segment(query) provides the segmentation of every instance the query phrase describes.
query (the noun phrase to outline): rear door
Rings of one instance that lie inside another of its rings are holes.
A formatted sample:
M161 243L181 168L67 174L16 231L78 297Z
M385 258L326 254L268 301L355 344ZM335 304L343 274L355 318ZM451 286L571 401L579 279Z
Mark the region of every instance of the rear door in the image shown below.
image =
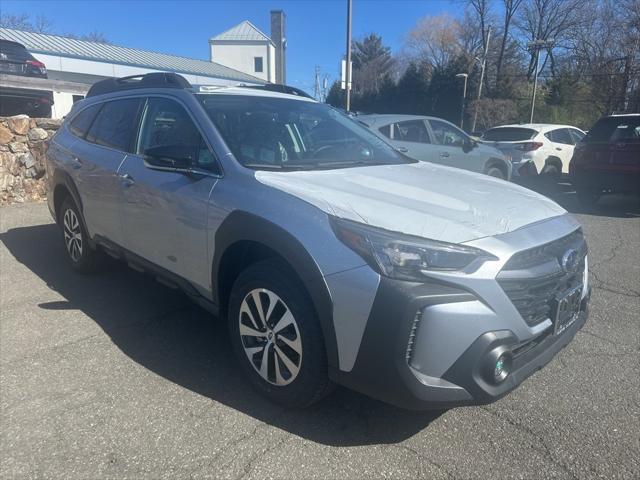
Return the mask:
M551 149L549 154L558 157L562 163L562 173L568 173L568 167L574 150L575 140L572 136L568 128L559 128L550 131L544 134L547 139L551 142Z
M414 119L390 124L384 127L380 128L380 132L391 139L393 146L406 155L417 160L426 161L435 161L436 151L435 147L432 143L427 127L422 119Z
M432 135L437 146L437 156L434 162L454 167L472 170L477 170L468 166L467 157L463 151L463 147L468 138L465 134L449 123L441 120L431 119L427 122L429 122L431 129Z
M185 106L176 99L160 96L147 98L133 155L128 155L120 170L122 199L121 214L126 249L159 266L206 288L209 284L210 266L202 260L207 259L207 212L209 196L219 177L220 171L218 162ZM152 168L145 151L164 146L189 149L194 152L192 167L202 174L188 174Z
M91 236L100 235L118 244L122 244L123 240L120 221L119 202L121 180L118 175L118 169L131 147L136 129L141 102L141 98L128 98L106 102L93 107L99 109L88 130L74 146L74 158L72 162L72 168L83 203L83 212L88 230ZM83 112L79 113L70 126L73 133L75 120L80 120Z

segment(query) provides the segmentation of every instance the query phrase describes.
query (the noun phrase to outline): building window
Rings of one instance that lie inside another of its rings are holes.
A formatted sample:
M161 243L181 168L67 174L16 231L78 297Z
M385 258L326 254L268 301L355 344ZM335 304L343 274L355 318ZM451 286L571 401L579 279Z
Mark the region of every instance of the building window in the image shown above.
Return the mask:
M261 57L254 57L254 71L257 72L263 72L263 58Z

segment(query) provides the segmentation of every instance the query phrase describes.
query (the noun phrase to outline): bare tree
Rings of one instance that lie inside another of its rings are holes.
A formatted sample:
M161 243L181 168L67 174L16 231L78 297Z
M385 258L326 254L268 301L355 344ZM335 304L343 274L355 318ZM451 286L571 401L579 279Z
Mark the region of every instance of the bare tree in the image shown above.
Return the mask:
M552 74L555 74L555 65L554 48L570 48L570 33L585 21L585 14L591 12L593 0L525 0L519 8L515 17L517 26L525 37L525 41L546 40L555 40L555 47L547 49L547 55L541 69L545 67L548 58ZM535 67L535 54L531 52L528 70L529 79L532 75Z
M503 0L504 12L502 39L496 65L496 85L500 84L501 80L503 63L505 52L509 38L509 33L512 21L515 14L524 0Z
M52 23L46 16L38 15L33 22L29 14L0 14L0 27L9 28L39 33L48 33L51 31Z
M486 48L487 34L489 26L491 22L491 10L492 0L467 0L469 6L475 14L478 20L480 28L483 52Z
M430 16L421 18L407 36L405 47L409 56L428 65L433 69L442 68L449 64L451 60L463 53L463 49L460 41L462 32L461 24L449 15L444 14L436 16Z

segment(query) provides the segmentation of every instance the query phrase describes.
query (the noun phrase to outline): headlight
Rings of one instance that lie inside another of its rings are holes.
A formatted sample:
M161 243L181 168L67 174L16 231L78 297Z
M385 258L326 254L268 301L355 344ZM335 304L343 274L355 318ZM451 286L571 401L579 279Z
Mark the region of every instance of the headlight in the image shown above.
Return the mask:
M471 247L452 244L410 236L373 227L351 221L332 217L331 222L336 235L340 240L357 253L381 274L392 278L415 281L423 281L427 271L455 271L465 273L470 273L474 271L485 261L497 258L481 250Z

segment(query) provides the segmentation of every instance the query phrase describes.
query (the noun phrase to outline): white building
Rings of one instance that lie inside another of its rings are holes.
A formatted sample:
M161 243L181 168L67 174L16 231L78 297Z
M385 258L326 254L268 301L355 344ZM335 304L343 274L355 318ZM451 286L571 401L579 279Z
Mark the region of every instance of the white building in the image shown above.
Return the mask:
M275 46L271 39L250 22L246 20L209 40L211 61L250 74L268 82L275 83L276 79Z
M285 60L286 39L285 34L285 13L281 10L275 10L271 13L271 38L250 22L246 20L228 30L213 37L209 40L211 61L259 78L267 82L282 84L286 83Z
M53 118L61 118L68 113L74 101L84 97L78 94L77 86L84 84L88 87L97 81L110 77L121 77L156 72L173 72L181 74L192 84L237 85L241 83L248 84L264 84L264 77L258 77L219 63L101 43L73 39L55 35L43 34L5 28L0 28L0 38L22 43L34 57L45 64L48 71L48 79L52 80L54 103L52 114ZM65 85L72 81L76 88L65 91ZM13 77L14 82L21 77Z

